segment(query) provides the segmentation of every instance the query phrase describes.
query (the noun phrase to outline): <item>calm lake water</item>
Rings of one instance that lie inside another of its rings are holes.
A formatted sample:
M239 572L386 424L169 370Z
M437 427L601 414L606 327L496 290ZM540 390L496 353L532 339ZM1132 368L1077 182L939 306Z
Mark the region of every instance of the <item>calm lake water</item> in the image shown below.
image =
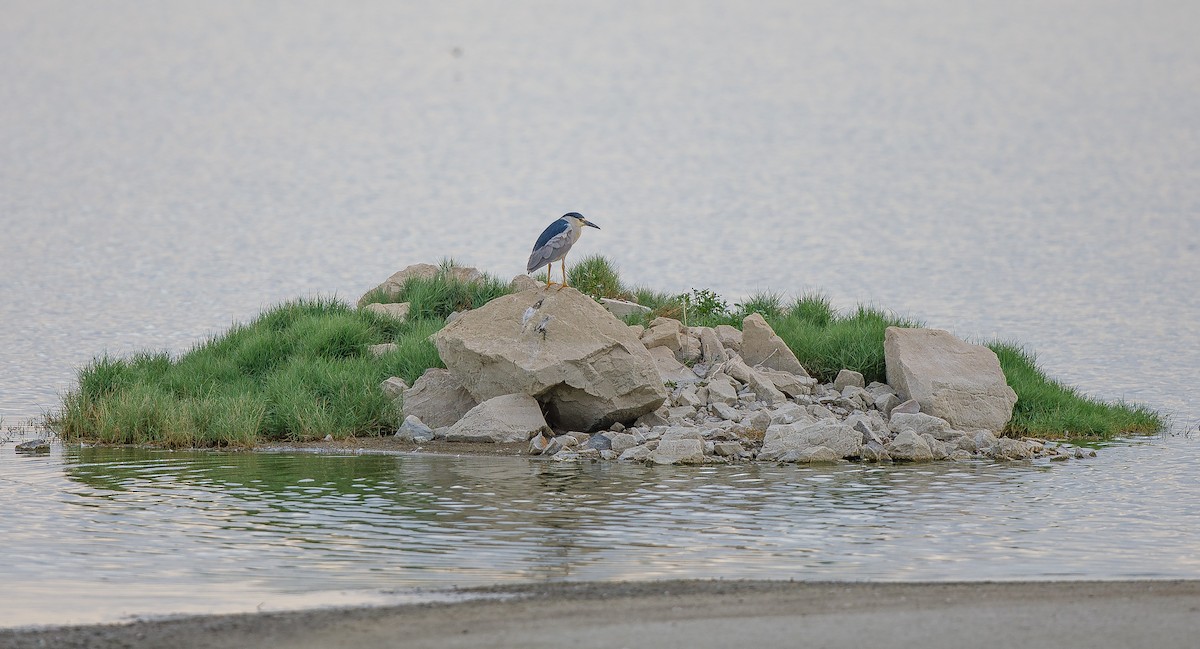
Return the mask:
M104 449L56 448L49 457L22 457L0 448L0 488L14 492L5 499L5 561L0 566L0 625L100 621L131 615L236 611L428 598L430 589L550 580L637 580L692 577L818 580L950 580L1200 578L1200 503L1187 495L1199 456L1197 445L1171 439L1122 443L1101 449L1097 458L1063 463L896 465L657 467L623 464L568 465L527 459L420 456L177 453Z
M353 299L404 265L451 257L505 277L521 272L535 235L558 214L577 209L599 224L577 247L615 260L627 281L673 291L710 287L734 302L755 291L825 291L840 307L874 303L975 340L1012 339L1029 345L1052 375L1100 398L1139 401L1174 416L1172 435L1104 449L1097 460L1064 465L751 470L749 492L736 470L648 471L630 467L566 469L519 461L93 454L56 450L50 459L19 458L1 444L0 498L11 507L0 522L0 545L29 559L9 564L2 594L10 623L65 619L63 587L104 610L96 616L214 606L333 603L336 594L310 595L319 586L350 591L500 580L718 575L877 578L1123 577L1197 572L1177 548L1196 541L1186 487L1198 483L1200 304L1200 2L918 2L411 3L75 2L6 1L0 28L0 416L8 427L52 409L80 366L100 352L181 351L280 300L321 294ZM432 496L429 521L408 512L414 481ZM479 520L451 503L496 507ZM923 544L895 544L881 529L895 529Z

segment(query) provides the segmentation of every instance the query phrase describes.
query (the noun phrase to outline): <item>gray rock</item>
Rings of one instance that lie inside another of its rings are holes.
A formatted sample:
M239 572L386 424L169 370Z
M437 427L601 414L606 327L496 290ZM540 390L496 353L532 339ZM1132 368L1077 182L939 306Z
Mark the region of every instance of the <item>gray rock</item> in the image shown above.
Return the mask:
M705 406L706 402L700 398L699 389L694 385L689 385L678 389L674 399L677 406L687 406L696 409Z
M1013 438L1002 437L997 439L996 443L990 447L984 452L990 457L997 460L1010 460L1029 459L1034 456L1034 451L1033 446L1024 440L1013 439Z
M636 420L635 425L641 427L652 428L658 426L663 426L668 424L668 409L664 406L652 412L643 415Z
M619 454L614 451L610 450L600 450L599 453L601 459L610 461L619 459Z
M746 425L752 430L761 431L765 431L770 427L772 420L770 413L766 411L760 410L753 413L747 418Z
M773 383L774 387L790 398L811 394L817 380L761 366L757 366L753 369Z
M713 404L718 403L723 403L729 405L737 404L737 388L729 377L722 372L718 372L710 377L709 382L707 386L708 390L709 403Z
M836 462L842 458L837 451L824 446L815 446L797 450L789 450L779 457L777 461L784 462L809 463L821 463Z
M665 346L659 346L647 349L649 354L653 360L660 380L663 384L684 385L697 382L699 379L691 369L677 360L675 353Z
M617 432L622 432L626 430L626 426L620 422L614 422L609 428L610 431Z
M950 439L957 436L957 430L951 436L951 427L949 423L942 419L922 413L894 413L891 419L889 427L892 432L898 433L904 431L911 431L919 435L929 434L940 440Z
M915 329L888 327L885 333L885 355L888 383L895 387L901 398L914 399L920 403L922 411L945 419L955 428L967 430L986 429L996 433L1003 431L1011 416L1017 396L1007 383L996 354L985 346L967 344L948 332L934 329Z
M897 404L891 409L889 415L894 416L897 414L915 414L920 412L920 405L916 400L910 399Z
M980 452L984 452L993 446L997 443L997 438L991 431L985 430L979 430L974 435L974 440L976 448Z
M515 392L530 395L546 405L547 418L559 428L588 431L609 427L614 421L630 421L661 406L667 395L652 357L627 326L593 300L573 288L539 289L497 297L482 307L468 311L461 318L441 329L433 338L442 361L477 401Z
M651 460L657 464L698 464L705 462L704 449L704 442L699 439L682 438L670 439L663 438L659 443L657 448L651 456Z
M864 388L865 384L865 380L862 374L856 371L845 369L841 369L837 375L833 383L835 391L843 392L846 387L851 386L859 388Z
M699 330L699 335L701 355L705 362L711 365L718 365L729 360L729 356L719 338L714 328L702 327Z
M724 365L724 372L733 378L744 383L756 394L757 398L770 404L782 403L787 400L786 396L776 388L771 380L746 364L741 358L733 357Z
M894 394L889 392L880 395L875 398L873 402L873 407L884 414L885 416L889 416L894 412L894 408L901 403L898 397Z
M410 310L410 303L406 302L400 303L375 303L367 304L363 309L369 311L403 322L407 320L407 317Z
M683 326L681 322L674 319L659 317L650 322L650 326L642 333L641 342L648 350L657 347L665 347L671 351L673 355L681 350L683 346Z
M770 416L770 423L775 424L790 424L802 420L812 423L815 419L807 412L806 408L797 404L788 402L773 409L769 412Z
M958 462L971 460L973 456L972 453L962 449L956 449L951 451L948 457L949 460Z
M606 450L612 450L612 441L608 434L602 433L591 436L586 444L587 447L595 449L599 451Z
M803 425L795 424L782 424L772 425L767 429L759 455L760 459L778 459L789 451L799 451L818 446L824 446L836 452L839 458L856 457L862 448L862 434L842 422L835 420L822 420L815 423Z
M613 451L619 454L623 453L629 449L639 445L639 443L635 435L624 433L614 433L610 439L610 446Z
M933 453L925 439L910 430L905 430L897 435L885 448L893 460L899 460L920 462L931 461L933 457Z
M622 319L630 316L642 314L647 314L651 312L650 308L636 303L627 301L607 298L600 298L599 302L603 307L615 316Z
M518 293L529 290L537 290L543 285L528 274L520 274L513 277L510 282L509 287L513 293Z
M379 384L381 391L390 399L394 401L402 399L404 392L410 388L405 381L399 377L390 377Z
M742 343L744 337L742 331L729 325L717 325L714 329L719 340L724 348L735 353L740 353Z
M413 277L432 279L442 272L446 272L447 276L464 283L479 282L484 276L475 268L454 266L444 271L438 266L424 263L411 265L395 273L382 283L362 296L358 301L357 306L363 309L367 304L367 298L377 291L381 291L389 299L395 299L400 295L407 280Z
M818 404L807 406L807 410L810 415L818 419L836 419L837 417L830 409Z
M668 408L668 416L667 418L669 422L676 423L693 417L697 413L696 409L690 406L677 406Z
M840 398L836 402L838 405L849 410L866 410L873 403L869 396L863 388L851 385L844 387L840 394Z
M713 451L715 455L723 457L740 457L744 450L741 444L737 442L718 442L714 444Z
M944 459L948 456L948 452L943 443L932 435L928 434L922 434L921 436L926 442L930 449L934 460L940 460Z
M711 407L712 411L719 417L725 420L732 421L740 421L741 417L741 413L731 406L720 402L716 402Z
M860 452L860 457L863 461L879 463L880 462L889 462L891 459L883 444L877 441L872 441L864 444Z
M676 440L681 439L689 439L704 440L703 432L698 428L686 426L671 426L661 434L660 441Z
M396 437L404 441L408 441L422 443L433 440L435 436L433 430L414 415L407 415L403 422L395 434Z
M649 460L653 451L646 445L639 445L628 449L621 453L618 458L621 461L645 462Z
M405 415L415 415L428 426L435 429L452 425L478 404L475 400L448 370L440 368L430 368L403 394L403 411Z
M544 419L538 402L531 396L524 394L508 394L489 399L481 403L467 413L446 432L446 440L453 442L486 442L503 443L524 442L539 434L551 435L551 431Z

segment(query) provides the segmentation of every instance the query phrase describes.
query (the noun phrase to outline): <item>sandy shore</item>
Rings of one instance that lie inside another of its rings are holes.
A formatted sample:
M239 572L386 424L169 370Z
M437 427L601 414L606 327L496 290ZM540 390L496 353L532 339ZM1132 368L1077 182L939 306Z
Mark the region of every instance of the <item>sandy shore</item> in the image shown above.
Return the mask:
M923 649L979 647L1195 648L1200 642L1200 581L961 583L900 584L719 581L674 581L670 582L558 584L466 591L488 597L456 603L199 617L130 623L28 630L0 630L0 648L48 647L101 649L121 647L250 648L519 647L643 647L696 649L710 647L919 647Z

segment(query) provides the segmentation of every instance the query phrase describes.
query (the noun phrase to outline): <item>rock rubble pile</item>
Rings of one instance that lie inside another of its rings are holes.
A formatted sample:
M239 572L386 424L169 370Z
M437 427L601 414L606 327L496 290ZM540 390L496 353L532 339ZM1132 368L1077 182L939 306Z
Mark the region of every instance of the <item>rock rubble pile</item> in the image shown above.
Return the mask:
M646 327L627 325L606 309L629 314L629 303L601 304L573 289L522 283L520 276L513 284L524 289L457 316L433 338L446 369L430 369L410 388L394 376L381 387L397 398L405 416L397 436L419 443L437 440L528 444L528 453L561 461L615 460L661 464L700 464L757 461L806 463L851 460L870 462L1048 458L1055 461L1083 457L1094 452L1031 438L1015 439L1001 436L1016 400L991 349L963 342L943 330L888 328L885 345L888 383L866 382L860 373L843 369L833 382L821 384L813 378L760 314L745 317L742 331L730 326L688 327L677 320L657 317ZM459 276L473 277L472 268L458 271Z

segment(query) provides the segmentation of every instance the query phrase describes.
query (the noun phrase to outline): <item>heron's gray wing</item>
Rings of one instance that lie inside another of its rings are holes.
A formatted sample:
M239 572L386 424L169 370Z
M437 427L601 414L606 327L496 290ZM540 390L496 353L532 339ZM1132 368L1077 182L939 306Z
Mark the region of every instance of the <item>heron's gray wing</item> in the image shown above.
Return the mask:
M532 272L541 267L549 264L562 258L574 243L571 230L569 228L545 240L543 244L533 250L527 265L527 272Z

